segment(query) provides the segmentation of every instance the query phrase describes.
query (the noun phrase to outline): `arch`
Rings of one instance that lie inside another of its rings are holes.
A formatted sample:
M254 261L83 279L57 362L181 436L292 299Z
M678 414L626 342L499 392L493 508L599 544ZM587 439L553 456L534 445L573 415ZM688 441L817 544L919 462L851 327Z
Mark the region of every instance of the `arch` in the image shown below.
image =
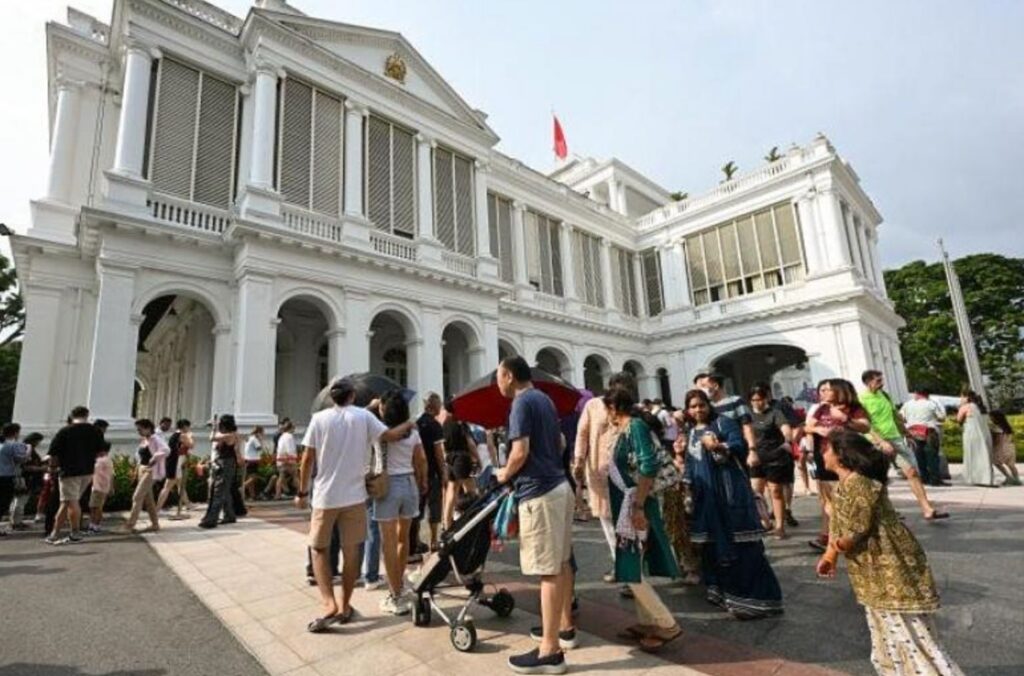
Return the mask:
M478 321L467 315L459 313L449 315L442 320L442 334L450 327L458 327L471 341L473 347L483 345L483 331Z
M329 370L330 354L328 345L322 356L322 349L326 344L324 336L332 329L333 311L323 298L305 293L293 293L277 309L276 343L274 373L273 411L279 419L288 417L301 426L309 420L310 404L322 387L321 383L326 379L323 374Z
M517 348L513 342L503 337L499 337L498 344L498 353L499 361L511 356L520 355L522 351Z
M415 328L411 318L402 311L391 307L384 307L373 315L369 325L369 371L387 376L404 386L416 389L417 369Z
M445 397L452 396L463 390L478 374L481 369L483 347L472 326L460 318L447 323L442 330L441 337L442 377L442 389Z
M646 370L643 364L637 360L633 359L628 359L623 363L622 370L623 371L631 373L638 381L646 375Z
M341 327L344 314L334 298L329 294L318 288L310 286L295 286L286 289L278 294L274 302L274 316L279 315L281 310L288 301L299 300L306 301L317 307L323 314L327 322L329 330Z
M571 375L572 364L567 351L553 345L545 345L538 349L533 360L534 364L543 369L550 372L554 369L553 374L568 380Z
M804 348L783 342L779 343L768 340L763 342L751 344L722 353L710 363L712 370L722 376L727 390L734 394L745 395L754 384L760 382L768 383L775 396L789 395L797 398L807 387L811 380L810 372L807 368L809 358Z
M583 362L584 372L584 386L596 395L602 394L605 390L607 381L611 371L610 362L606 357L598 353L592 352L585 357Z
M207 288L198 283L188 280L170 280L150 285L147 289L136 291L131 311L133 316L140 316L148 304L154 300L163 296L172 296L181 295L197 301L204 305L213 318L217 326L229 325L231 321L231 314L218 297Z
M781 336L763 336L738 340L720 347L705 360L705 366L713 366L715 362L732 353L740 351L744 349L757 347L772 346L788 347L803 351L807 355L807 351L802 345Z
M375 305L368 314L370 327L380 315L385 314L395 319L402 327L406 334L407 340L416 340L422 338L421 327L415 310L405 304L394 301L386 300Z
M663 367L658 367L655 372L656 373L657 385L659 396L666 406L672 406L672 394L670 376L667 368Z

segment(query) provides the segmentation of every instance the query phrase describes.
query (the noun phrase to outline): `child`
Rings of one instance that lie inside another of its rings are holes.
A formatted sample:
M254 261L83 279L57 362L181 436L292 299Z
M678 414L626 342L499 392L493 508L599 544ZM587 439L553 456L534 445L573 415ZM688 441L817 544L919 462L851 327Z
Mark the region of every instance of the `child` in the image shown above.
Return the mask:
M148 531L159 531L159 518L153 494L153 483L165 479L165 459L169 452L167 444L161 437L155 434L155 426L150 419L138 419L135 427L140 437L140 445L137 451L137 477L138 481L133 497L133 506L128 520L121 531L127 533L135 532L134 527L143 508L145 508L150 517L151 525Z
M829 545L817 565L818 576L834 578L838 553L845 553L850 582L858 602L864 606L872 641L871 661L880 675L933 674L940 676L964 676L939 642L930 614L938 610L939 602L932 573L921 546L899 519L886 490L888 459L861 435L844 428L830 433L822 454L826 469L837 474L839 479L832 498Z
M1006 478L1003 486L1018 486L1022 485L1016 466L1016 450L1013 430L1003 411L992 411L990 415L990 421L993 427L993 464Z
M112 488L113 478L113 462L109 456L110 446L108 442L97 456L94 465L94 472L92 480L92 489L89 502L90 523L87 530L87 534L98 534L103 532L101 526L103 515L103 509L107 498Z

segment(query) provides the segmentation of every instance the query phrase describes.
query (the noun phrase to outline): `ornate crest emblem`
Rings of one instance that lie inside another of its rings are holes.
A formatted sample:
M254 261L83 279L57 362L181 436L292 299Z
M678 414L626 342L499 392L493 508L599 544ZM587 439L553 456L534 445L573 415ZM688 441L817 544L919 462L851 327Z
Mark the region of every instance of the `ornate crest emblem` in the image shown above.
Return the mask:
M404 84L407 72L407 67L402 57L396 52L387 57L384 68L384 72L386 76Z

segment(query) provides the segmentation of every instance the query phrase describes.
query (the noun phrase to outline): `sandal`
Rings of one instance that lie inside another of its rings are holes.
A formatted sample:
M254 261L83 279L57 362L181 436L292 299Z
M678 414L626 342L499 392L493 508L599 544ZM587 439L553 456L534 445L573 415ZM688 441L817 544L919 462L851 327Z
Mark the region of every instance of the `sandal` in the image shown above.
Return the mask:
M682 630L677 626L669 635L661 635L655 634L649 635L640 639L640 648L646 652L655 652L659 650L668 643L674 640L682 635Z
M354 608L350 606L347 612L338 614L334 616L334 624L342 625L349 623L353 619L354 615Z
M326 631L332 624L336 623L341 616L337 614L318 617L307 625L307 631L310 633L321 633Z

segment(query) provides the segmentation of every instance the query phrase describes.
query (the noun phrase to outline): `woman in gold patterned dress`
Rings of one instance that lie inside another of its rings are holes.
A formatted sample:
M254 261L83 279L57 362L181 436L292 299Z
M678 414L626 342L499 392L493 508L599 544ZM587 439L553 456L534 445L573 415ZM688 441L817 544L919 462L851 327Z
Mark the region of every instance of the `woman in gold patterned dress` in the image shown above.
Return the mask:
M964 676L939 642L931 616L940 606L934 580L923 549L911 533L900 521L888 497L886 486L888 463L886 458L861 435L847 430L836 430L830 434L823 456L826 469L840 476L832 501L829 545L816 567L821 577L834 577L839 552L845 554L850 582L858 602L864 606L872 642L871 659L877 673L886 676L922 675L927 676Z

